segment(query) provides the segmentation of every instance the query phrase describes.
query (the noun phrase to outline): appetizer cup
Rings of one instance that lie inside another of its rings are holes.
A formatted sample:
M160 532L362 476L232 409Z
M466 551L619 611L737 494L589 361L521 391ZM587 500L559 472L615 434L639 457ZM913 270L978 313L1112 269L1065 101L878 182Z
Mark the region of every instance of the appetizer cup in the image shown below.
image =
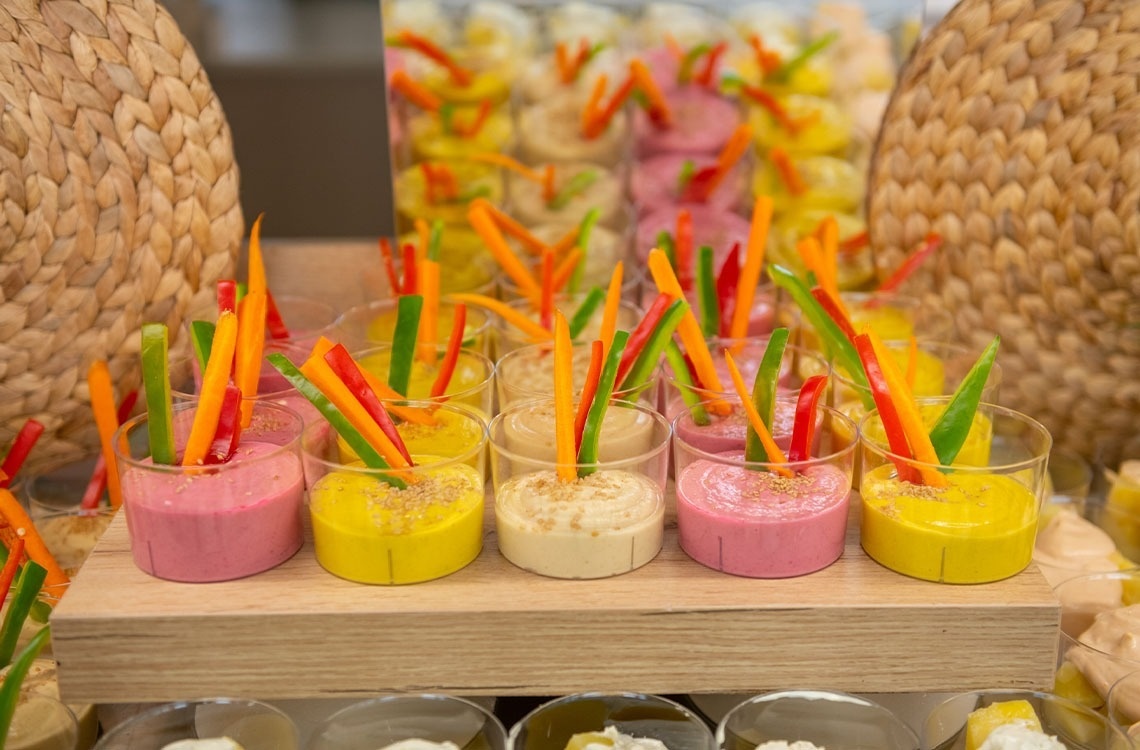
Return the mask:
M391 345L397 318L397 303L395 299L385 299L350 308L338 318L335 329L340 341L351 351L379 345ZM482 310L468 305L463 347L486 355L489 350L491 324L489 316ZM441 301L439 312L439 335L441 344L445 344L449 337L454 316L454 304Z
M485 419L491 416L495 392L493 385L496 367L493 362L482 353L472 350L460 350L454 371L444 394L434 398L431 393L446 352L446 346L437 346L433 363L426 362L417 356L412 365L407 396L410 400L461 405L475 411ZM392 348L388 343L352 353L360 367L387 382L392 358Z
M78 750L79 726L75 715L68 707L57 699L34 691L22 691L19 696L17 706L3 744L6 750Z
M32 472L23 486L23 490L30 516L34 519L47 515L70 512L79 509L80 504L96 466L97 457L92 456L61 464L38 468ZM100 506L107 507L106 492L100 499Z
M670 430L666 420L649 407L612 400L601 426L599 461L591 463L577 463L570 467L577 479L568 482L560 478L555 457L553 400L515 403L490 422L490 436L497 536L501 554L516 566L549 577L579 579L610 577L633 570L651 561L661 549L664 529L664 502Z
M74 577L78 572L113 519L114 511L107 506L88 510L76 508L70 511L47 514L39 516L35 519L35 525L48 549L69 577Z
M298 750L300 745L297 729L288 716L270 705L252 700L229 698L216 698L164 704L137 715L119 725L102 737L96 746L96 750L134 750L138 748L160 748L178 741L228 738L246 750Z
M1084 516L1093 480L1092 468L1084 458L1076 452L1055 446L1050 454L1048 466L1048 490L1043 516L1049 516L1062 509L1069 509Z
M1032 418L1004 407L981 403L971 431L988 424L995 448L983 460L968 466L957 462L950 466L928 464L893 453L871 427L880 429L877 410L870 412L860 425L863 469L860 485L862 501L861 543L868 555L889 569L916 578L945 583L982 583L1004 579L1023 570L1031 559L1044 486L1046 463L1052 441L1048 431ZM940 474L945 487L900 480L898 472Z
M553 386L553 342L545 342L523 346L507 353L499 359L496 370L496 380L500 412L513 405L536 400L551 399ZM659 379L655 370L646 381L631 389L615 391L614 398L627 399L653 406L657 404ZM578 395L586 382L592 343L578 343L573 348L573 391Z
M313 428L305 430L304 454L316 559L328 572L348 580L373 584L406 584L436 579L457 571L473 561L482 547L484 504L484 455L486 448L486 432L481 419L469 411L448 405L436 406L436 415L449 414L448 427L441 418L439 428L453 434L448 439L429 431L407 446L415 465L405 469L372 469L357 460L344 462L331 435ZM417 408L432 406L424 402L405 402Z
M601 740L604 744L618 745L614 738L629 737L645 740L655 740L671 750L716 750L715 740L708 727L699 717L679 704L661 697L636 693L608 693L591 692L566 696L541 705L523 718L510 729L509 742L511 750L565 750L574 736L581 734L602 735Z
M478 704L459 698L442 695L423 694L387 696L364 701L342 709L317 726L308 744L308 750L377 750L405 740L421 740L432 743L452 743L460 748L487 750L506 750L507 742L506 730L496 717Z
M922 746L925 750L960 750L966 747L966 728L968 715L973 711L997 703L1025 700L1029 703L1040 721L1042 732L1055 737L1070 750L1126 750L1132 746L1130 740L1114 722L1084 706L1064 698L1045 693L1011 690L995 690L965 693L949 699L938 706L928 715L923 725Z
M156 577L185 582L208 582L240 578L268 570L290 558L300 547L303 540L301 517L304 483L300 453L302 416L286 407L258 400L253 407L251 424L242 431L238 450L228 462L203 466L162 465L151 462L147 414L133 418L120 427L113 440L127 518L133 559L140 570ZM175 454L180 455L189 435L196 401L175 404L173 426Z
M1107 702L1109 717L1125 728L1130 737L1134 739L1140 736L1140 672L1135 672L1118 680L1109 691Z
M681 413L674 422L674 443L678 530L681 548L693 559L710 568L736 575L758 578L782 578L808 574L830 565L842 555L845 541L853 467L857 444L856 424L834 409L821 406L811 459L779 465L745 460L743 450L708 452L687 442L681 435L695 433L695 422L702 414ZM780 471L789 471L794 476L783 476Z
M17 703L13 724L21 737L8 736L7 748L18 747L39 750L56 747L54 741L60 734L67 734L73 737L73 744L65 746L70 750L88 750L94 745L99 732L99 721L96 714L96 706L92 704L63 704L74 718L74 736L68 730L71 726L55 703L61 700L58 678L58 665L52 658L41 657L33 660L21 686L21 697ZM41 724L40 732L26 731L37 723ZM11 667L7 667L0 673L0 677L6 676ZM38 697L47 697L49 702L39 702Z
M721 750L751 750L770 741L805 742L832 750L859 750L872 747L883 750L918 750L918 737L901 719L885 708L867 699L839 692L820 690L786 690L759 695L736 706L719 722L716 731L716 739Z

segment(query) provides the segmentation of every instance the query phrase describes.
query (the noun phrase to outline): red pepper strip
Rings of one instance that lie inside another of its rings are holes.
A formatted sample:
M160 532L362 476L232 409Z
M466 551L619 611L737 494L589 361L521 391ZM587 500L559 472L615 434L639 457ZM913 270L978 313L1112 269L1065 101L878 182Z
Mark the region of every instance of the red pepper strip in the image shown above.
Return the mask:
M856 252L870 245L868 232L865 230L840 241L839 248L840 252L848 254Z
M17 536L8 552L8 557L3 567L0 571L0 608L5 603L24 555L25 541L23 537Z
M425 87L412 79L406 72L401 70L394 72L389 81L389 85L392 90L400 93L411 102L421 109L430 112L437 112L443 105L442 100Z
M372 418L410 466L414 464L403 441L389 415L373 389L369 385L358 365L352 358L343 344L337 344L323 355L324 360L335 374L345 385L371 419Z
M704 65L694 78L694 82L698 85L708 87L713 83L713 78L717 65L727 50L727 42L722 41L717 44L708 52Z
M720 310L720 335L727 336L731 325L737 287L740 274L740 256L741 246L738 240L734 245L719 270L716 281L716 288Z
M266 326L270 334L271 338L280 340L290 338L290 333L286 325L276 304L271 292L267 292Z
M782 63L780 56L777 52L765 48L761 37L757 34L753 34L749 41L750 45L754 51L757 59L757 63L764 75L767 75L779 69Z
M238 446L241 431L240 416L242 394L239 388L232 384L228 384L225 389L219 414L217 426L212 442L203 460L203 464L209 465L226 463L232 457Z
M797 135L803 126L802 122L791 117L787 110L771 93L752 85L745 84L741 86L741 90L744 95L769 112L769 113L784 130L793 135Z
M446 351L436 378L430 392L431 398L439 398L444 395L456 368L458 357L465 336L466 316L466 305L461 302L455 304L452 327Z
M395 38L393 46L398 46L410 48L422 54L446 69L453 81L459 86L465 88L471 85L474 79L472 72L462 67L445 51L429 40L408 30L402 30Z
M678 214L676 222L675 245L675 252L677 275L679 281L683 289L689 289L692 284L693 246L694 242L692 218L691 213L688 209L681 209Z
M397 296L400 292L401 288L395 267L390 239L381 236L379 243L381 255L392 296Z
M231 279L225 279L217 281L217 292L218 310L219 314L226 312L236 312L236 282Z
M618 367L615 383L621 384L650 338L673 301L673 297L664 293L659 293L657 297L629 338Z
M778 175L790 194L797 197L802 195L808 190L802 176L786 152L779 148L771 148L770 157L777 171Z
M431 164L424 162L420 164L420 168L425 184L426 202L433 205L439 202L437 194L437 179Z
M0 470L7 476L0 480L0 488L8 488L11 482L45 429L41 423L33 419L28 419L17 434L2 464L0 464Z
M852 324L835 299L822 287L816 286L811 289L812 296L839 327L849 340L854 341L856 334Z
M93 509L97 507L106 489L107 477L107 465L104 457L101 453L97 458L90 478L80 502L81 509ZM117 410L117 420L120 425L130 417L139 397L138 389L131 391L124 396Z
M809 378L801 388L797 402L792 435L788 453L788 462L810 461L810 452L814 437L816 422L816 413L819 401L828 379L828 375L816 375Z
M927 235L924 245L910 256L891 276L880 285L879 290L885 292L895 290L905 282L927 258L939 249L943 242L942 236L932 233Z
M547 330L553 330L554 296L554 258L552 250L548 249L543 252L541 266L540 324Z
M679 193L678 200L684 203L702 203L707 202L709 196L713 191L714 183L719 181L720 171L716 165L710 165L695 170L687 179Z
M601 340L594 340L591 345L591 356L585 382L581 394L575 421L575 449L576 455L581 446L586 420L591 406L595 397L600 379L604 357L604 348Z
M492 111L492 104L490 100L485 99L480 102L479 108L471 122L464 124L455 123L453 126L453 132L457 135L463 138L473 138L480 132L485 125Z
M403 274L403 284L400 293L406 295L415 294L417 285L416 262L416 248L414 244L410 243L406 243L402 248Z
M864 369L882 423L886 433L891 453L906 459L913 458L897 409L890 395L890 391L868 335L860 334L855 337L854 344ZM895 461L900 480L916 484L921 483L921 476L916 467L901 459Z

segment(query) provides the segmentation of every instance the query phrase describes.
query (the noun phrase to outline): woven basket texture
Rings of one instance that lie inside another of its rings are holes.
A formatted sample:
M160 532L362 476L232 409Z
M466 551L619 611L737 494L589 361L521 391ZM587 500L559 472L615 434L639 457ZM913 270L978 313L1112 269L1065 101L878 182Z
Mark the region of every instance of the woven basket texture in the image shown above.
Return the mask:
M0 4L0 450L28 416L41 420L48 430L33 454L38 463L88 454L97 442L86 387L86 369L94 359L105 358L121 393L139 385L139 330L142 322L165 321L176 339L188 311L208 305L216 279L231 274L242 234L237 172L228 125L198 59L169 14L152 0L3 0Z
M1095 462L1114 465L1123 457L1140 457L1140 95L1140 3L1135 0L963 0L925 39L905 66L888 108L872 162L868 194L869 229L880 275L886 275L932 230L946 238L944 249L915 276L906 290L953 312L957 338L979 350L996 333L1002 335L1002 402L1036 417L1051 430L1056 444L1076 451Z

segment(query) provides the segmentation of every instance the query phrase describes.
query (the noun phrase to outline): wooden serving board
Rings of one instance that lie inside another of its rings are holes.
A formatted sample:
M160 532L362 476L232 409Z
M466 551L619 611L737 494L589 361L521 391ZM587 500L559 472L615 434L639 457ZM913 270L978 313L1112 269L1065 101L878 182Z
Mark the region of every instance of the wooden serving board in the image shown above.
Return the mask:
M550 695L586 690L634 690L659 693L745 692L811 686L858 692L954 691L987 688L1050 688L1055 659L1060 607L1035 567L1007 581L981 586L938 585L906 578L880 567L861 551L854 522L841 560L820 573L788 580L749 580L718 573L693 562L679 549L675 527L668 529L662 554L648 566L623 576L593 581L550 580L517 569L499 555L489 515L484 551L473 564L446 579L404 587L371 587L337 579L318 567L310 538L293 560L248 580L200 585L170 583L144 575L131 562L125 517L119 514L52 618L63 696L71 702L160 701L214 695L284 698L369 695L389 691L435 691L474 695Z

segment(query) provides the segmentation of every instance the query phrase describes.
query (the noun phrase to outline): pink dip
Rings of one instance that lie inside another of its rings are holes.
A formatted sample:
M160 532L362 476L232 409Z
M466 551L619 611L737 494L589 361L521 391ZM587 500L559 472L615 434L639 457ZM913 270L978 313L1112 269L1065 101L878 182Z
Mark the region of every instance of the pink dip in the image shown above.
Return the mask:
M727 142L741 121L740 110L733 102L705 88L690 85L665 93L670 108L672 119L670 127L659 130L651 121L643 108L637 108L634 115L633 135L636 152L640 158L662 153L717 154Z
M650 157L643 161L635 163L630 178L630 195L639 215L646 215L661 209L677 213L681 194L679 183L681 172L686 161L692 161L695 170L699 171L715 164L714 156L677 153L666 153ZM732 212L741 207L748 187L745 171L737 165L712 194L704 205L717 210Z
M708 453L718 453L743 450L749 425L747 417L741 409L734 409L732 413L723 417L712 417L709 425L696 425L689 419L678 420L675 424L675 437L701 451ZM774 441L785 451L789 446L794 425L795 411L794 397L777 400L774 415L773 425L769 425ZM666 406L665 416L672 421L679 414L686 410L683 400L678 396L673 396ZM736 396L725 396L734 400Z
M772 472L757 471L700 458L681 471L677 479L677 515L681 547L691 557L705 566L736 575L760 578L779 578L803 575L826 567L842 555L846 530L850 477L844 471L826 464L812 466L794 478L782 477ZM740 452L719 454L726 459L743 460Z
M735 243L740 242L742 255L747 245L751 222L737 214L698 204L688 206L692 217L694 241L694 259L697 251L702 245L710 245L714 251L714 265L718 268ZM644 261L655 246L660 232L667 231L671 235L676 234L677 206L667 206L644 216L638 223L636 251L639 259Z
M145 572L164 579L189 582L226 581L263 572L289 559L302 544L301 512L304 483L301 463L295 451L275 444L253 441L243 442L232 462L196 473L162 472L128 467L121 481L135 564Z

